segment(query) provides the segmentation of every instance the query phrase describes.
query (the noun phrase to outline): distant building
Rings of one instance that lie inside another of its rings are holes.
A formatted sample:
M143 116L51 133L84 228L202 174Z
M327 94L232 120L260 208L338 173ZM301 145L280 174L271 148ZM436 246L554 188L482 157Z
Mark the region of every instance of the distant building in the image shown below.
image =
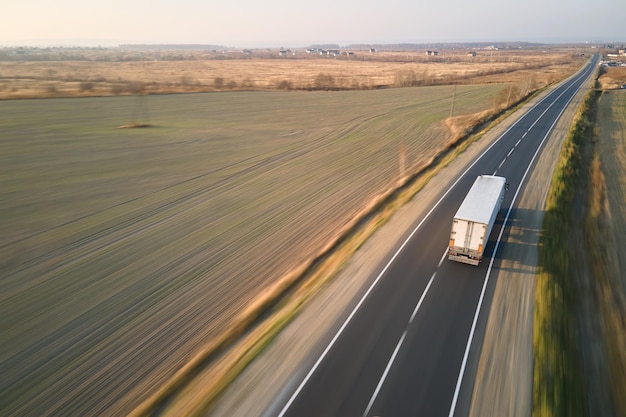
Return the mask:
M438 51L427 50L425 54L427 55L425 56L438 56Z

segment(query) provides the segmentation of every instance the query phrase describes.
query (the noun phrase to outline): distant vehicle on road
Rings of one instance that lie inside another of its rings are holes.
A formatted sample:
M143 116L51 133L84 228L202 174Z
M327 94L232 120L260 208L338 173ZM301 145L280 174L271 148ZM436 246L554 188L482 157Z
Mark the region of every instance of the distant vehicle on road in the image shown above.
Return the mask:
M508 187L505 177L486 175L480 175L475 181L458 210L453 219L448 254L448 259L477 266L483 257L483 253L502 203L505 191Z

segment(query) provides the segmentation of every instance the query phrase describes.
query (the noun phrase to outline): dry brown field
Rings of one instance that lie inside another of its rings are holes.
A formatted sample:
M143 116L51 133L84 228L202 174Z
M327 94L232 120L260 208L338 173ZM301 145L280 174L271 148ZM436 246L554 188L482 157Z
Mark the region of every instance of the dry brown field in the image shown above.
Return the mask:
M373 54L359 52L353 57L328 58L316 56L312 57L302 52L295 56L269 58L267 54L239 59L217 59L221 56L209 59L157 60L102 62L94 55L83 61L0 61L0 99L48 97L101 96L139 94L246 90L346 90L425 85L502 83L527 84L533 88L540 88L563 77L567 73L571 73L584 59L570 51L479 51L476 57L466 57L467 51L447 51L436 57L427 58L421 53L382 52Z
M603 74L599 78L598 82L603 90L618 89L624 84L626 84L626 67L606 67Z

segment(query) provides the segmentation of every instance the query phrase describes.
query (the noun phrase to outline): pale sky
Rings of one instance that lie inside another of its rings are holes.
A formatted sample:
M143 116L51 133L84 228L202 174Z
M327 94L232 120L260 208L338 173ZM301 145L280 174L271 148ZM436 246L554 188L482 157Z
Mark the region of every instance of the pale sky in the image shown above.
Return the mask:
M513 41L546 42L550 43L595 41L602 42L626 41L626 0L318 0L307 2L295 0L0 0L0 45L29 44L84 44L108 46L124 43L179 43L210 44L237 47L306 46L315 43L332 43L342 45L354 43L412 43L482 41L488 42Z

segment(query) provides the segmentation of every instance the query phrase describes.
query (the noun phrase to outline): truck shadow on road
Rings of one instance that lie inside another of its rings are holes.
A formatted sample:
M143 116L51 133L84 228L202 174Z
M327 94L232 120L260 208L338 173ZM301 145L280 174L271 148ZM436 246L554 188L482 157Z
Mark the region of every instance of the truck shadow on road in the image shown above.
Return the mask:
M510 272L533 273L537 270L539 244L542 233L543 218L546 212L539 210L513 208L510 214L501 240L495 253L494 268ZM498 217L487 247L488 252L492 258L496 242L508 209L503 208Z

